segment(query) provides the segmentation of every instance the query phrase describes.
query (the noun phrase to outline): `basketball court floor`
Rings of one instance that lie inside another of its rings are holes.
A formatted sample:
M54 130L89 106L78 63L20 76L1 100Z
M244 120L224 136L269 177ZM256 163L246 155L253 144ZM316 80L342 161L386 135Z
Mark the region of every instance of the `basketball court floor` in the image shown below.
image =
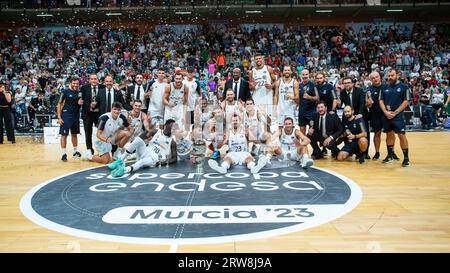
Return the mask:
M139 174L115 180L110 178L106 167L71 158L65 163L60 161L59 145L46 145L22 136L14 146L8 142L0 146L0 252L245 252L450 252L450 132L412 132L407 134L410 147L411 167L401 168L401 161L388 164L370 160L364 166L355 161L339 162L327 158L314 162L317 168L304 171L299 167L275 161L263 170L260 176L251 175L249 171L241 167L232 168L227 176L215 174L208 166L194 166L189 163L142 170ZM403 158L397 139L396 154ZM383 135L382 144L382 159L386 154ZM67 152L71 152L70 141ZM370 155L375 154L371 146ZM84 144L79 147L84 152Z

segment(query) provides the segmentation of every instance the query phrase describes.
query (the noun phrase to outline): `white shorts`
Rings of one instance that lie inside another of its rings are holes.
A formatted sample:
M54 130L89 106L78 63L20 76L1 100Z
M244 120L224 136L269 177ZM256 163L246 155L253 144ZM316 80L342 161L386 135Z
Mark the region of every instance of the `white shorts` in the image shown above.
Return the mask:
M234 165L241 165L245 163L245 159L252 155L248 152L229 152L225 157L230 157Z
M300 161L302 159L302 155L298 154L297 150L288 150L282 149L282 152L281 156L286 157L287 157L288 154L290 154L290 160L295 161Z
M171 119L175 120L176 123L182 128L184 128L184 118L183 105L179 105L181 106L176 106L171 109L168 107L165 108L164 120L164 124L167 120Z
M111 152L112 148L112 145L109 143L96 139L94 142L95 149L97 150L99 155L101 156L107 153Z

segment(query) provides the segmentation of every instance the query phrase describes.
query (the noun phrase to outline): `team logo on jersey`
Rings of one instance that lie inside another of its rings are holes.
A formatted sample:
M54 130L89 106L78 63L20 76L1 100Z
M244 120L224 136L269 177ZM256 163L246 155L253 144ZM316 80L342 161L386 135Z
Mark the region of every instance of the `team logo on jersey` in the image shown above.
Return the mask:
M205 164L192 165L189 161L180 161L176 164L145 169L117 178L111 177L107 167L98 167L71 173L45 182L28 191L21 201L21 211L32 221L51 230L75 236L99 240L146 244L188 244L230 242L275 236L315 227L343 216L357 206L362 197L361 189L351 180L341 175L324 169L312 168L305 171L292 161L288 163L276 160L256 174L251 174L245 166L233 166L226 175L216 173Z
M401 88L397 88L397 92L401 92Z

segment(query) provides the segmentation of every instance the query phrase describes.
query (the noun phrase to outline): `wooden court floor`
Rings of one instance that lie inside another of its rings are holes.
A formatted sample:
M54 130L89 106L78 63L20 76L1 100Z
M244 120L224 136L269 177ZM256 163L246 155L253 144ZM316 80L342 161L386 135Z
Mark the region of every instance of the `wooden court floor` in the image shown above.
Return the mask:
M407 134L410 145L411 166L403 169L400 162L388 165L372 161L362 166L355 162L346 162L340 163L327 159L316 162L316 166L337 172L354 180L363 190L363 200L354 210L340 218L322 225L302 231L263 239L230 243L178 246L176 252L450 252L450 132L416 132ZM70 160L66 163L59 161L59 145L46 145L19 137L17 144L13 145L8 142L0 146L0 252L170 252L170 245L139 245L99 241L69 236L46 229L31 222L20 212L19 203L23 195L34 186L48 179L96 165L78 160ZM400 157L402 153L396 140L396 152ZM384 143L382 144L382 157L386 155ZM68 152L72 151L69 144ZM83 144L80 151L84 152Z

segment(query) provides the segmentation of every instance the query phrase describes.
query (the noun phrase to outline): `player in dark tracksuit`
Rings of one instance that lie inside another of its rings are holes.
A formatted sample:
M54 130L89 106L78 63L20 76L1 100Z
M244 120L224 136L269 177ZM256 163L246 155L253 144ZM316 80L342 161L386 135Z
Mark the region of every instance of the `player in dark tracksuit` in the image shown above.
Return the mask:
M327 108L329 112L335 112L338 104L337 95L334 87L330 84L325 81L325 77L323 73L317 73L316 76L316 87L319 94L320 101L324 101L326 104Z
M364 119L362 117L356 118L354 114L354 109L350 106L345 106L342 120L342 124L344 132L344 145L338 155L337 158L338 161L343 161L355 153L358 156L360 165L365 162L365 152L368 147L367 131Z
M312 126L313 115L316 110L316 104L319 100L319 94L317 89L312 81L310 81L309 75L309 71L305 68L301 73L302 80L299 85L299 96L300 100L299 107L299 112L298 121L300 129L303 134L306 134L306 125Z
M410 98L410 90L408 86L400 82L399 81L399 72L395 69L390 69L388 76L388 80L389 84L385 85L381 90L380 103L380 107L384 114L382 120L384 132L387 134L386 142L388 151L388 155L383 161L383 163L388 163L393 161L393 148L395 140L394 131L400 139L400 145L404 155L404 159L402 163L403 168L410 165L408 153L408 142L406 136L406 128L403 111L408 106L408 102Z
M381 81L381 77L378 71L373 71L369 76L370 81L371 79L372 85L367 89L366 93L367 97L366 104L368 111L368 116L370 123L370 127L372 128L372 132L374 132L374 144L376 152L372 159L375 160L379 160L380 156L381 132L383 127L382 125L382 121L384 114L380 107L379 101L381 94L381 89L385 88ZM394 152L392 155L395 160L400 160Z
M67 137L70 130L72 143L74 149L73 154L74 157L81 157L81 155L77 149L78 140L76 135L80 133L80 108L83 103L81 96L81 93L79 93L79 80L76 78L70 78L70 87L61 91L60 99L57 106L57 110L58 124L60 125L61 143L62 154L61 161L67 161L66 147L67 143Z

